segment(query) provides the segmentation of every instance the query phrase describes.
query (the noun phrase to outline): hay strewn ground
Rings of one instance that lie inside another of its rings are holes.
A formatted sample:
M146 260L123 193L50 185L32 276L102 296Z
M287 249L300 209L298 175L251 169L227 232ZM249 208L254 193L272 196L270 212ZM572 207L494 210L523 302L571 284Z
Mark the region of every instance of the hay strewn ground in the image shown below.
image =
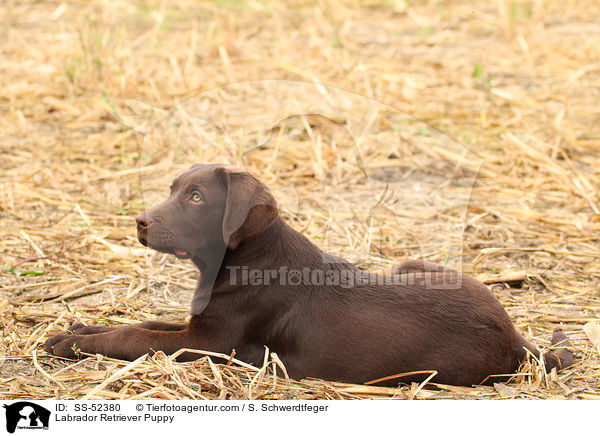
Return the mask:
M3 2L0 11L4 24L0 29L0 320L4 330L0 351L0 398L577 398L600 398L600 344L594 322L600 322L600 27L597 1L487 1L283 2L116 2ZM286 381L275 357L267 354L263 367L213 365L208 358L182 365L161 354L130 363L93 356L75 363L46 356L40 344L72 322L123 324L152 319L180 320L186 317L196 274L191 264L145 250L137 243L132 216L166 195L169 179L196 161L222 161L247 166L274 189L286 219L321 246L373 270L389 270L394 263L409 257L448 263L487 280L518 326L542 348L547 346L552 330L560 324L577 348L577 365L546 379L533 362L507 386L463 388L432 385L390 389L311 381Z

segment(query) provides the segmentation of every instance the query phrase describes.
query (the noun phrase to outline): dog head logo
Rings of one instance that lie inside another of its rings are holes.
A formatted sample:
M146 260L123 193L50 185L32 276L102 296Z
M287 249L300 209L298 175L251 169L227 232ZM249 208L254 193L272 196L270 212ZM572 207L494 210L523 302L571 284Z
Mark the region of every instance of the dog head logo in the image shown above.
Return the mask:
M50 416L50 411L41 406L31 402L21 401L23 402L17 402L10 405L4 405L6 417L6 428L9 433L14 433L17 428L22 429L48 429Z

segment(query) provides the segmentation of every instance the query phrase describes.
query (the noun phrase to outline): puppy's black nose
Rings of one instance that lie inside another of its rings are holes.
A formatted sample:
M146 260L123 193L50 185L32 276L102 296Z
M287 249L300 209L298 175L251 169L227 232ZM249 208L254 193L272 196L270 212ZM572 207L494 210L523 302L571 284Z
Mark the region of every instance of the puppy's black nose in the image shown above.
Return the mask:
M138 228L142 229L146 229L151 225L153 221L149 215L145 212L143 212L137 216L135 218Z

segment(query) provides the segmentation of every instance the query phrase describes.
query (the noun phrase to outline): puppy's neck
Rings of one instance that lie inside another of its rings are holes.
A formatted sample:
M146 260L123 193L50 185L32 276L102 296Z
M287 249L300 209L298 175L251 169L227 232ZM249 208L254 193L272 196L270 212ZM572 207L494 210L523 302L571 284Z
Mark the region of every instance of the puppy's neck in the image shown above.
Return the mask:
M242 242L235 250L226 250L221 269L229 267L242 266L257 268L267 268L277 266L297 267L311 265L322 258L321 250L301 234L288 225L281 217L277 217L273 224L262 233Z
M215 252L211 262L204 262L200 265L194 261L202 273L192 302L192 314L196 315L202 312L209 302L213 294L226 294L234 289L239 289L231 281L232 271L253 270L277 270L281 267L300 270L304 267L313 267L320 264L323 260L323 252L306 238L287 224L282 218L278 217L271 226L262 233L240 243L235 250L224 249L224 254Z

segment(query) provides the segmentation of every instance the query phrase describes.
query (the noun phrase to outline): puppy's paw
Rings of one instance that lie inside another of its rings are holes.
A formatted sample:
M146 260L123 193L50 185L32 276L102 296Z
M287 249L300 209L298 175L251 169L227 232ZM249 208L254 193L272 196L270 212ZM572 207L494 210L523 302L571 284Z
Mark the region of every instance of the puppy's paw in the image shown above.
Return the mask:
M51 337L45 342L44 347L47 352L56 356L72 359L78 359L81 355L81 349L78 343L81 344L81 336L70 334L59 334Z
M83 323L78 322L78 323L71 324L67 329L66 329L69 334L81 334L77 332L86 327Z
M76 323L67 328L67 331L72 334L79 335L86 335L102 333L112 331L115 327L99 326L87 326L82 323Z

